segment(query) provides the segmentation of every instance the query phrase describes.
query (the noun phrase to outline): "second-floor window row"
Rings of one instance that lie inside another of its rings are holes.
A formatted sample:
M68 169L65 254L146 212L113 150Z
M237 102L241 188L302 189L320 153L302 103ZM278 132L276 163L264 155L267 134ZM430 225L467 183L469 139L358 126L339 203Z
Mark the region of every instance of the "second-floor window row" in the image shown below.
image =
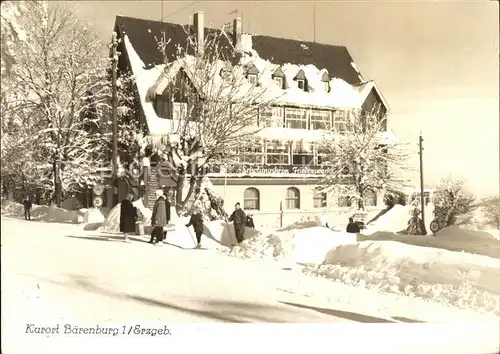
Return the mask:
M351 117L351 111L347 110L325 110L275 106L268 108L256 110L256 124L263 127L284 128L311 130L333 130L341 132L345 132ZM154 101L154 108L159 118L179 120L184 119L189 115L193 120L195 115L200 114L199 110L194 109L185 103L171 101L164 97L160 96Z

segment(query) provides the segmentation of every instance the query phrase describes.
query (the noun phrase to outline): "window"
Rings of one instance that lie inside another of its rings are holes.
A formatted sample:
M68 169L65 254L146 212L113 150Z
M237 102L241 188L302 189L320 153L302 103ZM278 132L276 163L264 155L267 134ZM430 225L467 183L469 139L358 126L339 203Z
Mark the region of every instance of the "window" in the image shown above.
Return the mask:
M297 81L298 88L302 90L305 90L305 80L299 79Z
M348 196L340 196L338 199L338 206L341 207L351 207L352 205L352 201L350 197Z
M288 108L288 106L285 110L285 120L286 124L284 125L288 128L301 129L308 129L308 121L307 114L306 110L298 108Z
M266 164L271 165L289 165L289 149L288 144L282 141L268 141L266 144Z
M281 77L273 76L273 80L278 87L282 89L283 89L283 78Z
M244 192L244 204L243 208L246 210L259 210L260 208L260 193L258 189L254 188L247 188Z
M291 187L287 189L286 194L286 208L289 209L300 209L300 192L297 188L293 187Z
M324 87L324 91L328 93L330 90L330 86L329 82L323 82Z
M256 164L263 165L264 154L263 149L263 144L259 142L255 141L250 144L246 144L242 145L239 149L239 162L242 164Z
M284 127L284 107L270 107L266 109L262 109L259 113L259 121L261 121L262 126L268 127L279 128Z
M156 113L158 117L163 118L170 119L171 117L171 109L172 103L168 98L166 95L157 95L154 100L154 108Z
M188 109L187 108L187 104L185 103L174 102L173 105L173 119L176 120L180 120L185 118L187 114Z
M347 124L348 122L347 117L348 115L346 111L341 110L337 110L333 112L333 121L334 129L339 132L343 132L347 131Z
M253 85L257 85L257 75L255 74L248 74L247 77L248 81Z
M329 160L328 156L330 151L329 151L324 147L318 147L317 150L317 164L319 165L324 164L328 164Z
M310 122L311 130L331 130L331 113L330 111L322 110L311 110L310 113Z
M377 196L375 192L373 190L369 189L365 191L364 199L364 203L366 207L373 207L377 205Z
M314 208L319 208L326 207L327 205L327 195L325 192L321 192L321 190L317 188L316 188L314 192L313 203L314 201Z
M309 165L313 163L314 158L314 154L313 145L304 141L298 142L293 143L292 157L292 161L293 165Z

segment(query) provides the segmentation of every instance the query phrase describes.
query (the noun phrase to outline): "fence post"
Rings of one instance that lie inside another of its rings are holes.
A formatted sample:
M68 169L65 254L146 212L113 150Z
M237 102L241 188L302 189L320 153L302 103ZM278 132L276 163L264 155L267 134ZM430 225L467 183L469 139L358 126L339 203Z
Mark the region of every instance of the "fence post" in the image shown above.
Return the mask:
M282 201L280 201L280 228L284 227L283 226L283 210Z

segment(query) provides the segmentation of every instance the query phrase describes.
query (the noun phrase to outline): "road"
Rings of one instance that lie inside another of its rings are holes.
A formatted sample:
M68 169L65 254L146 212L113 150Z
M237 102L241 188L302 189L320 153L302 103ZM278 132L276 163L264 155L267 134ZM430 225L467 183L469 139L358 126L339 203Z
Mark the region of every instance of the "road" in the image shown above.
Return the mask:
M127 243L117 236L84 231L79 225L47 223L2 217L2 310L3 338L8 338L12 342L22 340L22 330L28 323L137 322L161 321L171 323L229 322L234 323L257 322L295 323L356 322L367 323L418 322L446 320L453 321L454 316L467 316L463 311L455 311L419 300L374 292L304 275L296 271L285 270L265 262L235 259L211 250L184 250L169 245L155 246L146 243L147 237L134 237Z

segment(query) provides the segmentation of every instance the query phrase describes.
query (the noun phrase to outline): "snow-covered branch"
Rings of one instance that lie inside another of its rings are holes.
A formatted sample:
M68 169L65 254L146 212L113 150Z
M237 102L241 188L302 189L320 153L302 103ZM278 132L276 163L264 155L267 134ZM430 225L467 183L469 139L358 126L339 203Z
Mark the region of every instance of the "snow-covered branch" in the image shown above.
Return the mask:
M386 117L380 115L375 112L362 112L358 111L351 114L344 131L339 132L335 139L327 140L320 144L324 163L330 167L330 174L321 181L320 188L324 190L332 190L349 199L349 204L363 210L365 195L370 191L376 193L382 191L386 192L397 191L401 186L401 182L397 177L395 169L403 170L407 167L406 162L408 158L404 145L396 141L393 135L386 130Z

